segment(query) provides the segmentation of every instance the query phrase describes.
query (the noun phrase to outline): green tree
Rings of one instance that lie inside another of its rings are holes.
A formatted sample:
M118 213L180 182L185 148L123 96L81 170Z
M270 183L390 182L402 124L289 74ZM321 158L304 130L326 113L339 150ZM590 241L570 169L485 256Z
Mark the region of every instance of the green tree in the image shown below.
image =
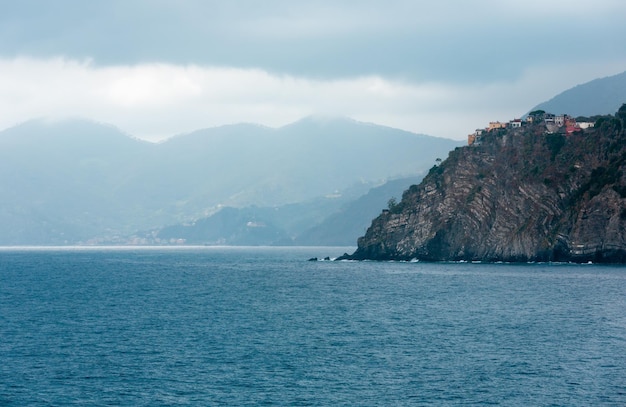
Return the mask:
M626 126L626 103L624 103L618 110L616 114L616 118L620 119L622 123L623 126Z
M544 117L546 112L543 110L536 110L532 111L527 115L531 117L533 121L539 121L543 120Z

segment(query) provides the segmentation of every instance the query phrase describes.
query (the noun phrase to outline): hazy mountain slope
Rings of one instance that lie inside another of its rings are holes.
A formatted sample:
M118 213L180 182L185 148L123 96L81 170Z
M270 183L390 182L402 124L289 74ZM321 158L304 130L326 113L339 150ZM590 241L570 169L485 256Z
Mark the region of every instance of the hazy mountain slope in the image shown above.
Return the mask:
M0 244L60 244L90 237L109 228L121 228L126 224L131 231L134 225L132 213L127 206L127 197L116 192L125 181L127 174L134 172L135 157L146 155L154 145L131 138L112 127L81 120L49 123L41 121L34 121L0 132L0 192L2 196L0 203Z
M226 207L212 215L189 224L172 225L160 229L149 243L164 243L181 241L187 244L230 245L293 245L293 234L315 222L317 216L325 216L336 208L337 203L332 200L320 198L309 202L291 204L279 207L261 207L251 206L243 208Z
M128 193L135 194L135 200L144 204L147 210L167 216L154 219L153 226L197 218L214 212L217 205L231 202L239 194L259 180L260 166L255 156L260 146L268 143L267 136L274 130L252 125L232 125L202 130L188 134L174 137L157 145L149 157L142 157L142 165L126 186ZM256 196L251 199L246 204L255 203Z
M556 114L568 114L575 117L580 116L591 116L596 115L611 114L618 110L618 109L626 99L626 72L624 72L613 76L596 79L567 90L557 95L551 99L534 107L531 111L539 109Z
M275 224L275 216L266 208L260 208L250 207L241 209L237 208L227 207L209 217L199 220L191 225L175 225L166 227L159 231L158 238L163 241L182 242L186 244L239 245L270 245L280 241L285 241L289 240L284 230Z
M188 244L266 245L352 245L365 230L375 215L385 208L390 198L399 197L405 189L419 181L422 177L412 177L392 181L368 190L363 186L353 188L340 196L321 197L304 202L275 207L253 207L237 208L227 207L212 215L189 224L167 226L156 232L155 238L147 241L155 243L183 241Z
M412 185L418 183L422 177L404 178L390 181L381 186L371 189L368 193L345 205L339 210L325 218L322 222L303 232L296 237L294 244L299 245L342 246L354 245L358 237L363 235L371 223L371 219L377 216L383 209L387 208L389 200L393 198L399 200L403 192Z
M445 157L449 151L462 142L414 134L396 129L362 123L347 119L326 119L311 117L278 129L270 129L252 125L227 126L203 130L174 138L160 146L160 161L168 163L167 168L176 167L190 172L204 170L204 178L193 188L199 191L194 199L207 203L240 206L254 204L260 206L272 206L301 201L328 194L359 182L382 181L392 177L411 175L429 168L437 157ZM223 189L221 193L215 194L217 189Z
M3 198L0 204L0 244L54 244L73 243L95 238L99 241L115 241L117 236L208 216L220 206L284 206L345 190L359 184L364 186L403 174L415 174L431 166L436 157L444 156L461 142L417 135L393 129L341 119L326 120L307 119L276 130L254 125L235 125L203 130L175 137L163 143L153 144L133 139L112 127L86 121L67 121L53 123L34 121L0 132L0 192Z

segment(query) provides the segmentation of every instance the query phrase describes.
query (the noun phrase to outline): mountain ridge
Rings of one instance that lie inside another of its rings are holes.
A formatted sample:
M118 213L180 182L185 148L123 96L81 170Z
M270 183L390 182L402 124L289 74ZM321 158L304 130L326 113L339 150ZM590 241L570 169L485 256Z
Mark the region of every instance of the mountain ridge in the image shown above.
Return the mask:
M626 71L615 75L595 79L566 90L558 94L552 98L535 106L529 111L542 110L557 114L562 114L566 113L575 117L580 116L588 116L612 114L617 111L626 98Z
M0 203L0 244L74 244L82 242L123 241L123 236L165 225L192 221L212 214L221 206L244 207L248 205L273 206L299 202L351 188L355 184L372 185L404 174L411 175L427 169L437 156L445 154L461 142L428 136L418 137L412 133L348 121L329 121L322 127L301 120L297 128L285 126L275 129L250 124L232 125L206 129L173 137L162 143L152 143L137 139L111 126L82 120L56 121L32 121L0 132L0 191L4 199Z

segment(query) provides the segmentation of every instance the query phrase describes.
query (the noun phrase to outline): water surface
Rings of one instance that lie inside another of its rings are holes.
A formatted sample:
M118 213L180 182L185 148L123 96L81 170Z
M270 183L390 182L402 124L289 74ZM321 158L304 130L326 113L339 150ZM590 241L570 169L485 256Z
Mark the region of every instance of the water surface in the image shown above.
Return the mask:
M0 405L388 405L626 405L626 268L589 265L446 264L355 262L307 262L308 257L342 254L344 248L204 248L164 249L0 249Z

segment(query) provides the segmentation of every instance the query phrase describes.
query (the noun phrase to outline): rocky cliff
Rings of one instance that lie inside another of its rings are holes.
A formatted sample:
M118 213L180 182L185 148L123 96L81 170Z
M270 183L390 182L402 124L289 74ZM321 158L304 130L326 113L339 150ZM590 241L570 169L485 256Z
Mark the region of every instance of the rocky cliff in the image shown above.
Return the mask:
M433 168L419 185L415 185L405 192L400 203L385 211L374 220L364 236L358 239L358 248L350 259L452 261L523 261L626 262L626 133L623 129L624 119L619 116L600 119L596 128L569 135L562 133L547 133L545 124L535 124L516 129L493 131L484 135L479 144L455 149L444 162ZM619 113L626 113L623 106Z

